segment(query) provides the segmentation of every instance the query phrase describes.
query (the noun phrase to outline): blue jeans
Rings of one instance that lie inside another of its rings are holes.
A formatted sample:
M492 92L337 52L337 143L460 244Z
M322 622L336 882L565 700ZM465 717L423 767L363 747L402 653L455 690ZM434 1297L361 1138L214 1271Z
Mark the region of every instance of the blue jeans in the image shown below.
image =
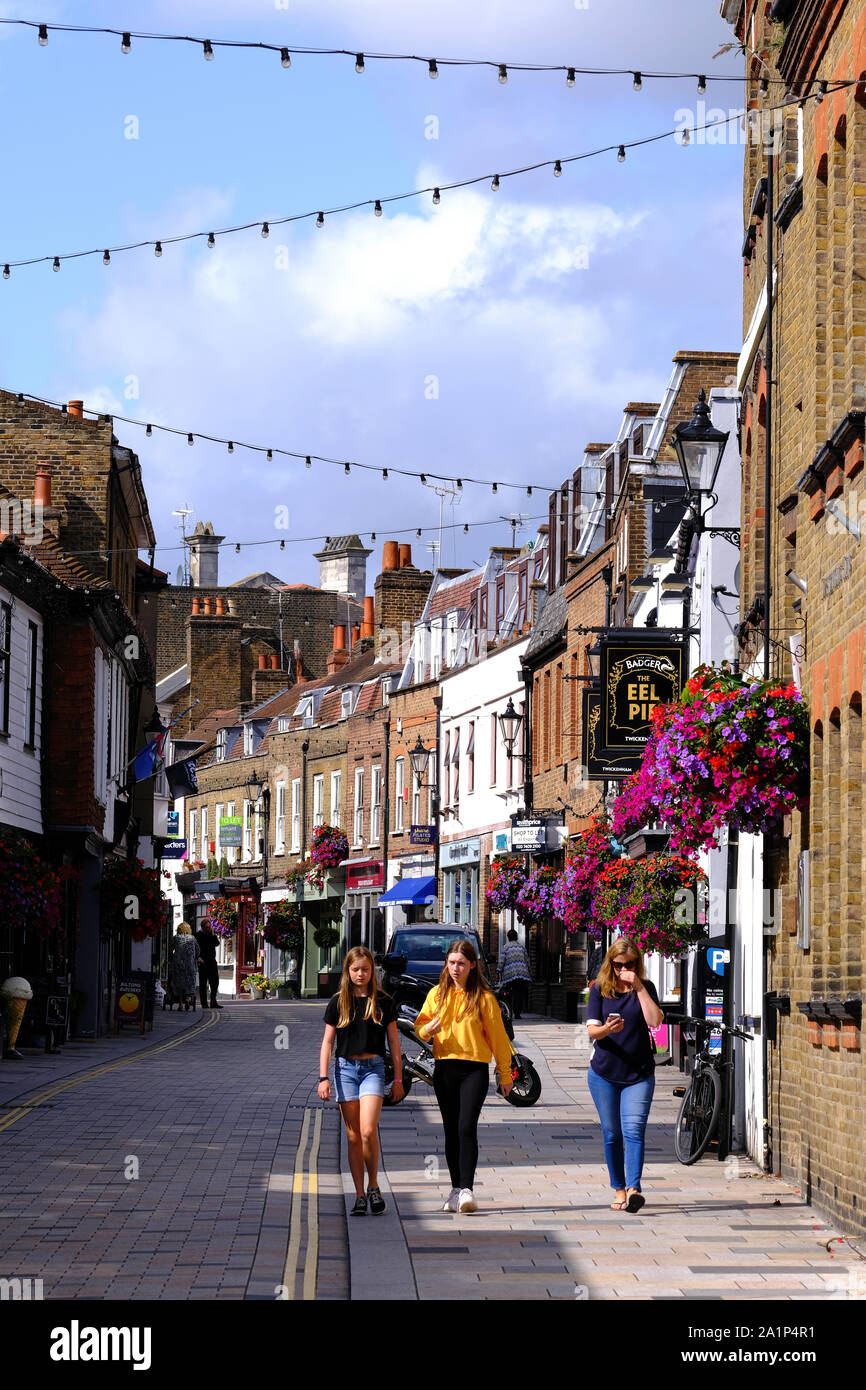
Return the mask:
M644 1080L627 1085L610 1082L600 1076L590 1067L588 1074L589 1089L597 1109L603 1130L605 1156L613 1189L640 1189L644 1154L645 1132L656 1079L654 1073Z
M384 1059L380 1057L351 1059L337 1057L335 1064L335 1085L338 1102L354 1101L365 1095L384 1097L385 1085Z

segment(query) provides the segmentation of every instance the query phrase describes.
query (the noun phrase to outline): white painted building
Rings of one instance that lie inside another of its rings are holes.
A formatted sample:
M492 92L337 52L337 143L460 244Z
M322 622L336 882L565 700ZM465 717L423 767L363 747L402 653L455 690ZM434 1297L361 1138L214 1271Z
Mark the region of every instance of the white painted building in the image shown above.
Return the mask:
M43 831L42 804L42 680L44 633L42 616L0 585L0 822L26 833L40 835Z

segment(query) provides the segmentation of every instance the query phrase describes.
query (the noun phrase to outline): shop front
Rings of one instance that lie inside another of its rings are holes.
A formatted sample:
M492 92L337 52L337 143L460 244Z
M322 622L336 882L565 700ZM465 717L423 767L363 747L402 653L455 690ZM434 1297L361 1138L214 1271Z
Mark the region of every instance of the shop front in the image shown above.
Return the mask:
M469 926L479 930L482 916L479 900L479 883L481 852L481 837L442 843L440 855L442 880L443 921Z
M374 955L385 950L385 920L379 902L384 882L384 866L381 860L367 859L343 860L346 873L345 922L345 944L347 949L360 945L366 946Z
M242 980L260 969L263 942L261 928L260 886L254 877L206 880L198 878L195 872L176 875L176 881L183 898L183 918L197 933L205 919L209 919L218 938L217 959L219 971L219 992L229 997L241 997Z

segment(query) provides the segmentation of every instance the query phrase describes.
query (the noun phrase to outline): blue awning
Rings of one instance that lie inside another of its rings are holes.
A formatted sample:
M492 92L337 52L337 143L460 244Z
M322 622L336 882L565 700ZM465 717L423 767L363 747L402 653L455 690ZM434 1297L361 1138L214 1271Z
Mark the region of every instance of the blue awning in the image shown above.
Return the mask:
M422 877L404 878L396 883L381 896L378 901L379 906L386 904L409 905L417 905L430 903L435 899L434 884L435 878L431 875Z

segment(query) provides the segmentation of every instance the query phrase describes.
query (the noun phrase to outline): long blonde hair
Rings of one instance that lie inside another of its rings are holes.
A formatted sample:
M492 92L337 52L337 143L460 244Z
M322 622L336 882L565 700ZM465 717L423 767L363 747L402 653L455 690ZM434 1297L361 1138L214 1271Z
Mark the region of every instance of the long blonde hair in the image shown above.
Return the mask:
M634 956L636 960L634 972L642 982L644 978L644 965L643 954L640 948L631 938L619 937L611 945L606 953L595 982L598 986L602 997L613 998L618 992L615 985L616 977L612 962L615 957L622 955Z
M338 994L339 1010L337 1028L347 1027L352 1022L354 1015L354 998L353 987L349 972L350 967L359 960L364 959L369 963L371 971L364 1017L366 1021L372 1020L379 1025L382 1021L382 1012L380 1002L374 957L366 947L357 946L350 949L344 960Z
M448 956L456 953L460 954L477 968L469 974L464 991L463 1009L460 1015L460 1020L472 1014L479 1016L481 999L484 992L492 992L489 984L484 976L482 967L474 944L466 938L453 942L448 948L445 961L437 987L437 1011L441 1010L446 1003L450 991L456 987L448 971Z

